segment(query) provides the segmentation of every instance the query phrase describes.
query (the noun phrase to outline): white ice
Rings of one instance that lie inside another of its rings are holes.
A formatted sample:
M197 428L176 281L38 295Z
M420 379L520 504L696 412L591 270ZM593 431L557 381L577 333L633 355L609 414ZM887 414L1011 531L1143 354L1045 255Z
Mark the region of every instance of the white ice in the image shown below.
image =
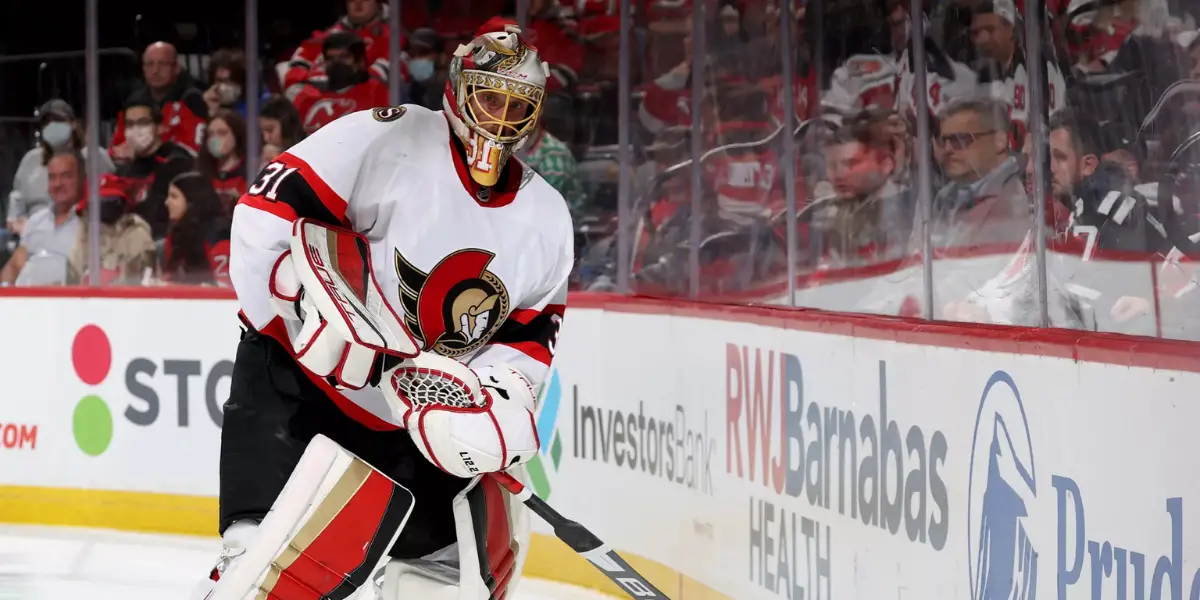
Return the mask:
M24 526L0 526L0 600L54 600L75 599L98 600L186 600L197 579L210 569L221 545L217 539L128 533L102 530ZM514 600L612 600L609 596L553 582L524 579Z

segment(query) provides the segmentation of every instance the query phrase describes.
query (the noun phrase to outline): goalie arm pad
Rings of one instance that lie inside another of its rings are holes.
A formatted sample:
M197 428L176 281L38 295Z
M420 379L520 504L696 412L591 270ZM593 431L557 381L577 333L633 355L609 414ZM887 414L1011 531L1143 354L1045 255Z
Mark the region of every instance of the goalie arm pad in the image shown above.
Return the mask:
M242 553L220 576L209 600L239 600L260 596L284 599L320 597L348 597L353 590L364 585L387 557L387 552L405 526L414 505L413 494L324 436L318 435L310 443L284 488Z
M414 358L406 360L387 374L380 387L399 420L404 423L417 448L434 465L455 476L469 478L483 473L499 471L529 461L540 448L533 413L535 399L533 387L520 371L508 365L500 364L473 369L455 360L432 353L423 353Z

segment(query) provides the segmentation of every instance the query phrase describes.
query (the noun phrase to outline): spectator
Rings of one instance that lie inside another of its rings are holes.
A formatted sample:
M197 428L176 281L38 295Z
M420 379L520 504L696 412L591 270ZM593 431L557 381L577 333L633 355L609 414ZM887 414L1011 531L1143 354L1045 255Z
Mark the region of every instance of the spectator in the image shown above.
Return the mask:
M408 101L433 110L442 110L449 56L445 51L445 41L435 30L428 28L421 28L414 31L407 39L406 53L408 70L412 80L408 92Z
M825 144L826 160L830 180L837 195L834 203L824 210L820 222L822 229L826 261L842 267L894 258L902 253L910 234L915 205L912 194L896 183L895 178L899 171L892 145L893 141L886 114L851 121L841 127Z
M680 25L686 34L683 39L684 59L680 63L645 86L643 99L638 108L639 120L646 131L653 135L673 126L691 126L691 50L692 44L690 18Z
M1012 149L1021 149L1025 135L1028 110L1028 76L1025 65L1025 50L1019 38L1019 16L1013 0L983 0L973 13L971 24L971 36L978 58L975 67L980 83L987 94L1008 104L1011 110L1009 119L1011 124L1010 141ZM1066 105L1066 83L1057 65L1052 52L1045 52L1047 80L1049 84L1049 112L1052 114Z
M259 113L258 122L263 146L261 159L259 164L265 165L283 152L304 139L305 135L298 112L295 107L287 98L277 95L271 95L264 102Z
M542 59L550 65L553 75L547 83L548 92L567 87L568 80L572 83L583 69L584 48L576 39L576 31L573 22L567 19L561 4L554 0L528 0L527 11L527 24L520 34L532 45L536 46ZM518 25L515 19L503 17L494 17L477 30L476 35L488 32L503 31L506 25Z
M340 34L352 34L363 42L363 69L368 70L377 79L386 83L389 76L389 44L388 7L379 0L346 0L346 15L324 31L316 32L298 47L293 55L283 78L283 91L293 101L311 80L319 82L328 75L328 37Z
M1048 224L1056 231L1064 229L1081 191L1080 186L1084 181L1097 173L1096 181L1091 182L1091 187L1102 186L1101 198L1109 191L1126 187L1128 179L1117 165L1098 171L1101 163L1094 136L1078 129L1073 111L1065 110L1056 114L1050 122L1049 151L1050 167L1049 171L1050 191L1045 211ZM1026 138L1023 149L1025 160L1025 190L1029 198L1034 199L1033 181L1034 163L1027 158L1032 157L1032 139Z
M159 132L162 140L173 143L195 155L203 143L203 128L208 116L206 105L202 94L186 71L182 70L174 45L163 42L155 42L145 49L142 66L145 85L133 93L126 102L126 106L134 105L154 107L161 116ZM127 142L125 134L127 125L124 121L126 114L118 114L118 120L110 148L112 157L117 163L131 161L137 152Z
M389 102L389 94L386 84L371 75L367 67L364 41L352 33L335 33L325 37L323 54L326 65L327 76L323 82L311 82L303 86L293 99L305 131L310 134L341 116L364 109L387 106Z
M82 156L76 152L53 154L46 166L50 203L38 207L28 220L20 245L0 271L0 285L41 285L66 282L67 258L82 226L74 208L83 198L85 168Z
M205 148L197 159L197 168L209 178L220 199L221 214L231 217L234 206L247 188L247 179L245 157L246 132L244 119L233 110L223 108L218 110L210 120L207 127Z
M39 143L25 154L19 163L9 198L7 217L7 225L10 232L20 235L28 219L38 207L50 205L47 164L55 153L81 152L86 158L86 150L80 126L70 105L58 98L47 102L40 107L37 114L40 131ZM98 156L98 165L101 173L113 172L114 166L106 152Z
M573 216L578 217L586 199L578 172L576 160L570 150L563 142L546 131L539 120L534 132L521 149L521 157L524 162L541 176L564 197Z
M101 181L99 194L100 198L99 276L97 281L102 285L142 285L150 283L156 261L155 244L151 234L151 226L140 216L133 211L133 192L135 188L129 181L107 174ZM84 284L91 282L88 261L90 249L88 227L81 225L69 256L69 267L68 282L74 284ZM80 220L87 221L87 203L80 203L77 208Z
M942 170L948 182L934 197L930 232L934 247L938 249L1004 242L1020 242L1031 227L1031 212L1021 179L1022 171L1015 156L1010 153L1008 134L1010 126L1007 107L1002 101L993 99L955 101L943 109L937 142Z
M115 174L120 177L128 198L135 206L134 211L150 225L156 239L161 239L166 231L165 199L169 182L175 175L192 169L194 161L190 153L175 143L163 140L161 133L163 119L159 108L152 103L140 102L136 98L123 112L121 120L126 128L123 136L131 153L131 159L119 164Z
M244 85L247 80L247 70L244 53L241 49L219 49L211 55L208 74L210 86L204 93L203 97L210 116L216 113L219 108L228 108L234 110L244 118L246 113L246 103L244 95ZM265 101L268 95L265 91L261 99Z
M166 282L180 284L209 284L230 285L228 270L230 218L224 214L220 199L207 177L198 172L189 172L176 177L171 183L166 201L169 223L168 233L165 242L161 279Z

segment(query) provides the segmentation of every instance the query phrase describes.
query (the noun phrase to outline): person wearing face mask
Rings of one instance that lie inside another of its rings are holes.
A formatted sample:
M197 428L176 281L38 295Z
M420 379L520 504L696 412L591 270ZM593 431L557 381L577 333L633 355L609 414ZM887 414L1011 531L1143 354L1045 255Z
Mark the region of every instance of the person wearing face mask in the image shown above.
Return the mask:
M320 75L328 64L325 47L328 37L339 33L351 33L364 42L364 69L369 70L373 76L386 83L389 76L389 46L390 30L388 22L388 6L379 0L346 0L346 14L328 29L315 32L297 48L292 56L282 82L282 88L291 99L312 79ZM417 2L403 2L402 19L404 23L420 22L424 20Z
M48 189L48 164L53 154L80 151L86 156L86 148L72 107L60 98L46 101L38 110L39 143L22 157L15 175L6 213L8 230L17 235L21 235L28 218L38 208L52 204ZM101 153L98 163L102 174L111 172L115 169L107 153Z
M163 140L172 142L186 149L194 155L203 143L203 126L208 116L207 108L202 93L180 63L174 46L165 42L155 42L147 47L142 58L143 85L126 100L126 106L135 104L155 107L162 116L160 134ZM126 143L124 114L120 112L110 147L110 153L115 162L128 161L134 156L134 149Z
M133 202L140 187L140 182L110 174L101 178L99 192L99 247L100 251L98 283L102 285L144 285L150 283L157 260L156 249L149 224L133 210ZM90 247L88 226L78 227L77 237L68 258L68 284L90 284L88 252ZM74 211L82 223L87 223L88 202L84 199L77 204Z
M131 183L128 196L135 206L134 211L150 224L155 239L160 239L166 234L167 222L165 203L169 181L178 174L192 169L195 162L190 152L175 143L163 140L161 136L162 113L155 105L134 102L126 107L121 117L125 127L123 134L131 154L131 159L119 164L115 174Z
M407 39L406 63L412 81L407 98L412 102L434 110L441 106L446 74L444 67L445 63L443 50L445 42L439 33L429 27L415 30Z
M220 199L221 214L227 219L231 218L234 205L247 188L244 156L245 152L245 123L241 116L233 110L223 108L217 110L208 123L205 147L197 161L198 170L209 178Z
M366 109L389 106L388 85L368 72L366 60L366 47L362 39L352 33L342 32L329 35L324 41L325 77L313 77L293 99L305 129L310 134L343 115Z

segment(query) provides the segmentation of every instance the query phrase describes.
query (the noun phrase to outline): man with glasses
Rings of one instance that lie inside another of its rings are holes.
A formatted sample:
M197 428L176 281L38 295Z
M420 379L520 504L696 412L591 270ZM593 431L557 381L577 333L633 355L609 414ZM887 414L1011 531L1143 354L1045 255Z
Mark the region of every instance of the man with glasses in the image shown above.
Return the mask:
M208 111L203 95L187 72L182 69L175 47L167 42L156 42L147 46L142 58L143 85L130 96L124 105L153 106L162 114L160 135L163 141L176 143L195 156L203 143ZM138 154L131 145L126 143L125 130L127 125L124 120L126 115L122 112L118 116L118 120L110 146L110 153L115 162L131 161Z
M1006 104L996 99L959 101L949 104L940 115L940 131L935 141L935 154L947 182L934 198L931 234L934 248L959 247L992 243L1019 242L1032 225L1032 215L1021 178L1022 170L1017 158L1009 150L1008 134L1010 123Z

